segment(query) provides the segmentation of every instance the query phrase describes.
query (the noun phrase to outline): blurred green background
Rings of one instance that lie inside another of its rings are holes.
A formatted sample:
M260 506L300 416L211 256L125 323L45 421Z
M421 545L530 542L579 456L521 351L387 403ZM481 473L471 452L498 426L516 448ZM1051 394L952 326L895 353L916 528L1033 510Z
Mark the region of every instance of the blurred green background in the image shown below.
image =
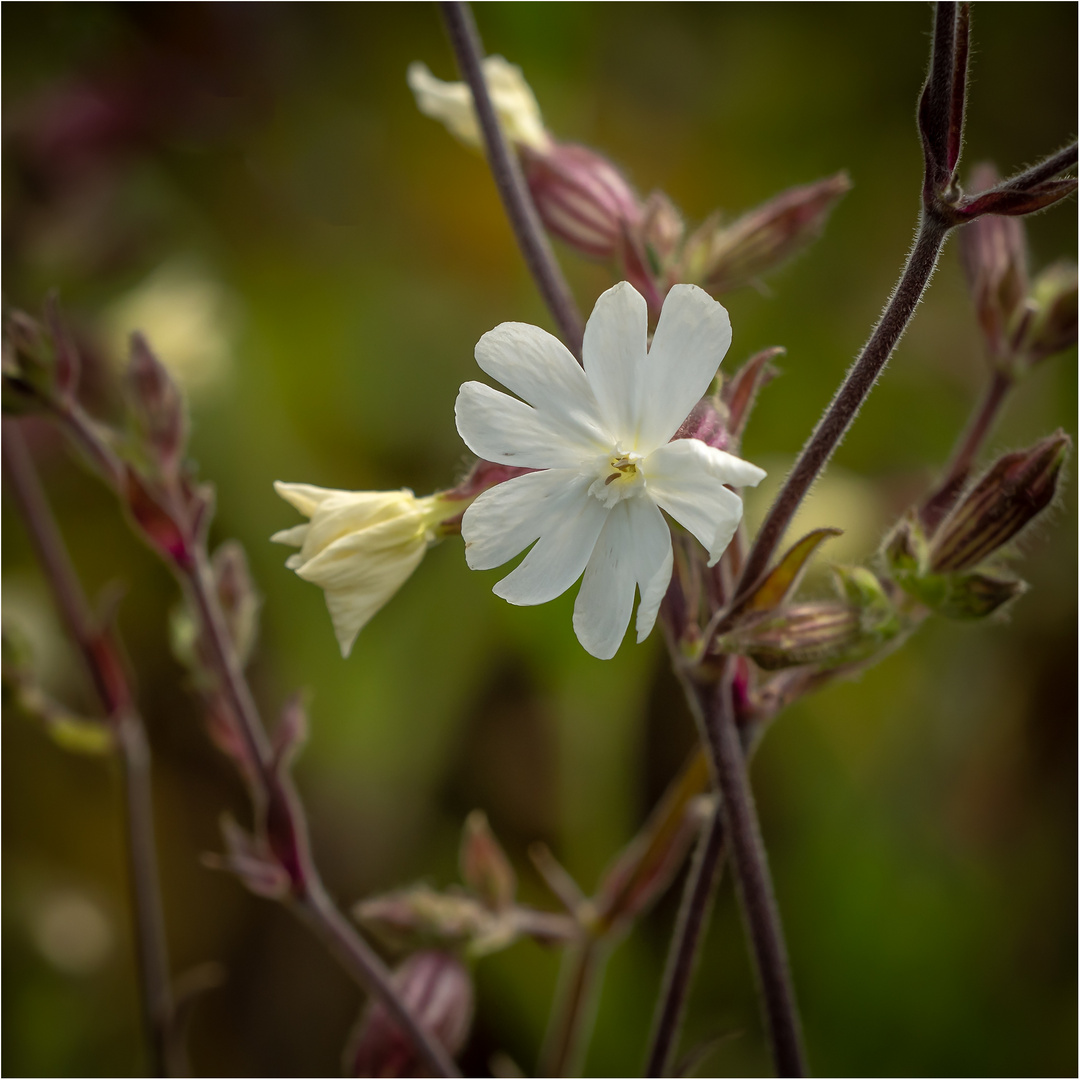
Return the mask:
M214 540L241 539L266 602L253 682L268 718L295 687L311 688L312 738L297 768L326 880L343 903L421 878L441 887L454 880L458 831L468 810L483 806L518 867L525 899L549 903L524 850L543 838L588 889L643 818L694 737L657 635L606 663L587 657L571 633L572 594L540 609L512 609L489 592L502 572L470 573L456 541L437 548L342 661L319 591L287 572L269 534L298 520L270 487L275 478L350 489L447 486L466 462L451 408L479 335L505 319L551 325L516 251L483 162L415 110L403 73L414 58L449 79L455 68L433 4L7 4L3 16L5 302L35 311L54 286L87 347L89 400L108 413L126 332L145 329L191 394L194 456L219 493ZM789 940L811 1064L820 1075L1070 1075L1076 1071L1076 488L1070 481L1056 511L1023 542L1022 574L1034 587L1000 623L974 626L929 622L905 648L855 682L836 685L784 714L754 762L754 780ZM854 184L816 248L770 281L770 293L727 296L735 333L729 366L774 343L789 349L750 424L743 452L780 478L884 304L913 233L922 165L913 112L924 70L932 11L924 4L488 4L476 8L486 46L524 67L553 133L597 147L623 166L642 193L662 187L695 223L716 207L734 214L789 186L848 168ZM174 971L219 960L229 980L197 1006L190 1031L194 1070L203 1075L334 1075L360 995L288 914L200 864L200 853L219 849L218 814L245 811L239 783L203 734L199 707L166 645L174 582L119 522L109 498L39 429L32 442L80 571L92 593L121 581L120 620L155 753L156 817ZM11 709L3 721L4 1074L115 1075L141 1071L116 769L62 752ZM914 324L801 520L847 529L825 558L863 559L943 460L987 376L953 241ZM1076 133L1075 4L976 4L966 166L991 158L1005 171L1035 161ZM726 879L694 991L684 1046L728 1035L701 1067L706 1075L764 1075L769 1068L734 896ZM463 1067L481 1076L496 1050L533 1069L559 962L556 955L525 943L478 965L478 1019ZM678 888L614 953L586 1069L593 1075L635 1075L641 1062ZM43 683L75 706L92 701L78 663L62 637L15 512L5 503L4 619L31 639ZM1076 352L1041 366L1018 390L991 448L1017 449L1061 425L1076 437ZM1073 202L1029 222L1033 268L1076 253ZM561 253L584 309L611 280L609 270Z

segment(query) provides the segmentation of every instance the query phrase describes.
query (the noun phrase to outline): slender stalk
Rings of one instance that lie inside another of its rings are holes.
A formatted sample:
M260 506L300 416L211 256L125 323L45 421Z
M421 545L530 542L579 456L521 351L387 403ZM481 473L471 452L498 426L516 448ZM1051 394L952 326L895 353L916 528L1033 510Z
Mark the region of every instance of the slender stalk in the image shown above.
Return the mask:
M304 866L304 880L289 904L359 984L379 997L393 1018L399 1023L428 1067L444 1078L460 1075L442 1045L418 1023L395 989L386 966L336 906L326 890L311 860ZM227 632L224 617L212 585L212 576L204 549L198 548L193 566L184 578L204 630L212 661L226 698L238 722L255 771L257 805L265 808L280 783L274 775L271 753L264 725ZM294 829L307 832L299 801L294 799L288 809L297 819Z
M993 427L1005 401L1014 385L1014 380L1008 375L1000 371L995 371L994 375L958 442L944 476L924 504L922 512L923 521L930 530L944 517L957 497L969 474L974 461Z
M807 1075L799 1021L782 928L747 771L745 754L735 722L729 669L717 687L697 687L697 716L703 720L704 732L717 777L722 816L732 856L740 905L751 945L777 1075L784 1077Z
M445 0L440 7L461 74L470 86L486 149L488 161L506 213L526 263L568 347L580 361L583 332L583 320L568 284L559 267L530 194L519 164L502 131L483 75L482 64L484 52L471 9L467 3Z
M804 447L758 532L747 558L737 589L736 603L766 570L769 560L801 502L851 425L861 405L873 387L910 321L934 270L949 227L932 213L923 212L918 236L897 286L884 313Z
M247 752L253 780L251 792L257 819L264 819L269 811L284 818L294 837L306 837L307 828L301 802L291 791L286 793L276 771L266 730L234 649L215 588L204 541L189 538L190 550L182 565L165 557L191 598L213 668L226 702L235 718ZM333 903L305 849L300 882L294 881L293 907L365 990L377 995L408 1036L425 1063L436 1075L450 1077L460 1075L440 1043L420 1026L395 989L386 966ZM123 471L101 431L75 405L68 404L54 409L60 423L120 497L124 498ZM179 529L185 513L173 506ZM7 427L5 423L5 459L7 455Z
M79 647L108 720L123 767L127 852L139 972L139 984L151 1076L182 1075L186 1072L184 1051L177 1039L153 826L150 756L142 721L135 708L116 642L110 633L97 626L35 471L16 420L4 420L2 427L3 464L7 479L69 634Z
M585 1038L594 1016L597 997L601 983L601 973L606 957L604 943L588 934L564 959L565 969L561 976L559 991L556 995L551 1020L541 1053L537 1075L548 1077L567 1077L579 1075L586 1042Z
M682 1023L698 950L712 910L726 852L723 819L718 806L703 830L685 886L666 962L661 991L657 1004L644 1075L648 1077L663 1077L669 1075Z

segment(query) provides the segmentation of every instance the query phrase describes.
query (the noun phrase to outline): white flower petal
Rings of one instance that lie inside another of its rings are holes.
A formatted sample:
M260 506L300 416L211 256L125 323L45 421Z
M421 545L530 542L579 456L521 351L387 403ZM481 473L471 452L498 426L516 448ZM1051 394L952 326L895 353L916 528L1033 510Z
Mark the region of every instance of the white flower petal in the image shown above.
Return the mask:
M706 392L731 343L731 325L726 309L698 286L678 283L668 292L644 368L639 389L641 396L639 439L639 452L647 453L668 441Z
M501 565L521 552L539 537L550 520L567 513L587 498L588 477L582 478L576 470L546 470L512 478L484 491L464 513L461 526L467 564L473 570L487 570Z
M521 401L479 382L462 383L455 405L455 414L458 431L466 445L481 458L501 464L534 468L574 468L604 452L605 445L551 413L540 411Z
M735 487L756 486L767 475L766 471L751 463L724 451L711 447L706 444L701 444L705 449L708 472L725 484Z
M475 357L480 368L541 413L551 430L563 432L568 441L588 446L592 454L606 452L614 442L614 435L605 429L597 402L584 370L559 340L540 328L525 323L507 322L484 334L476 346Z
M642 642L653 629L661 603L667 591L673 568L673 556L670 529L656 505L648 497L629 500L636 576L640 597L636 619L637 642Z
M275 481L274 486L276 493L302 513L309 517L313 514L321 503L336 495L347 495L351 493L335 489L327 489L307 484Z
M587 566L575 605L574 627L580 642L590 654L601 659L612 658L621 643L630 619L636 585L641 596L636 623L637 641L643 641L653 629L660 604L670 580L673 561L669 527L657 507L647 497L623 500L612 509Z
M596 545L597 539L610 511L597 500L586 496L582 487L574 485L574 499L544 522L537 542L514 571L494 586L495 594L516 605L533 605L548 602L565 592L582 574Z
M734 535L742 516L742 501L711 471L716 466L709 447L695 439L680 439L660 447L645 459L644 466L648 493L656 503L695 536L709 552L709 567L717 562Z
M639 389L646 358L648 315L645 299L627 282L621 282L603 293L598 299L585 328L582 350L585 370L607 426L623 444L623 451L635 450L639 420L640 398Z
M298 547L302 546L310 527L309 523L304 523L287 529L281 530L273 534L270 538L271 542L286 544Z
M418 545L407 553L388 553L386 558L368 558L354 561L347 572L341 573L335 584L324 584L326 602L343 657L347 657L359 632L401 587L423 559L426 545Z
M629 622L633 605L636 583L629 505L632 500L624 500L612 508L591 554L575 603L573 621L575 632L582 646L592 655L600 659L611 659L618 650Z

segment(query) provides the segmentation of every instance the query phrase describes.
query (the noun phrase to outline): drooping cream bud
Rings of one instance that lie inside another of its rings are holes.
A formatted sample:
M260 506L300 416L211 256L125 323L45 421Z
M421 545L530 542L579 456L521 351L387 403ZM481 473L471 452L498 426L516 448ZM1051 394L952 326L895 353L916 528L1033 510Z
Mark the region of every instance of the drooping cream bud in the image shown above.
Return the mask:
M273 534L271 541L297 546L301 550L287 559L286 566L323 589L343 657L348 655L359 631L390 599L419 565L428 547L440 538L439 525L461 514L468 501L452 500L437 494L418 499L409 489L385 492L352 492L320 488L313 485L275 482L275 491L311 521Z
M550 147L551 140L544 127L539 105L520 68L495 55L485 58L482 64L487 87L504 133L512 144L543 153ZM434 77L426 66L418 60L410 65L407 72L407 80L422 113L444 124L448 131L465 144L482 150L483 141L469 86L463 82L445 82Z

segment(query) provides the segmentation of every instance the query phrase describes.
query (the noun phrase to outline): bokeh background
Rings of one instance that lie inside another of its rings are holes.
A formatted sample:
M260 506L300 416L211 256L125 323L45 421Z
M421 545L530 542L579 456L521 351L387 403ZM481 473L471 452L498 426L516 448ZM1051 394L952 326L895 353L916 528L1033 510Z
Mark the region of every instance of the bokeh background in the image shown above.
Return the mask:
M342 661L318 590L287 572L269 534L299 519L271 490L274 478L345 488L446 487L465 463L451 408L479 335L505 319L551 325L519 258L483 162L415 110L403 73L414 58L448 79L455 71L434 4L8 4L4 10L4 302L36 311L55 287L87 348L90 401L108 413L128 331L145 329L191 395L194 455L220 496L214 538L242 540L266 603L253 682L268 717L295 687L311 689L312 738L297 767L327 882L343 903L422 878L442 887L454 880L458 831L468 810L482 806L517 864L525 899L550 904L524 850L542 838L588 889L644 816L694 738L657 636L604 664L585 655L571 633L572 594L540 609L512 609L489 592L499 574L467 571L458 541L437 548ZM755 760L753 776L787 930L812 1067L821 1075L1070 1075L1076 1070L1076 486L1068 481L1058 509L1023 542L1020 572L1034 586L1003 621L975 626L929 622L905 648L856 681L834 686L783 715ZM694 222L719 206L732 215L789 186L848 168L854 184L820 243L768 284L726 297L736 334L729 365L775 343L789 350L750 423L744 454L780 478L883 305L914 231L922 161L912 116L925 65L932 10L925 4L484 4L476 11L487 47L523 66L555 134L595 146L622 165L642 192L662 187ZM81 574L94 593L121 581L120 620L155 753L156 817L174 970L220 961L229 979L196 1007L190 1032L194 1070L204 1075L333 1075L361 1000L350 982L287 915L199 862L219 845L219 813L245 811L241 788L202 730L199 706L167 648L173 580L121 525L109 498L39 429L33 445ZM65 753L10 709L3 719L3 1072L8 1075L124 1075L142 1070L115 768ZM826 558L863 560L943 460L987 376L953 241L914 324L800 522L845 528ZM1052 151L1076 132L1075 4L977 4L966 165L990 158L1009 171ZM725 881L693 996L684 1046L725 1035L700 1068L707 1075L763 1075L769 1070L734 895ZM496 1050L533 1069L558 968L557 955L523 943L478 965L478 1018L464 1068L482 1076ZM586 1070L593 1075L635 1075L641 1061L678 889L619 948L610 963ZM4 502L4 619L32 641L42 682L76 707L91 701L79 664L62 637L15 512ZM1042 365L1019 389L991 444L998 451L1026 445L1060 425L1076 437L1076 352ZM1029 222L1033 268L1076 254L1073 202ZM585 310L612 276L562 251Z

